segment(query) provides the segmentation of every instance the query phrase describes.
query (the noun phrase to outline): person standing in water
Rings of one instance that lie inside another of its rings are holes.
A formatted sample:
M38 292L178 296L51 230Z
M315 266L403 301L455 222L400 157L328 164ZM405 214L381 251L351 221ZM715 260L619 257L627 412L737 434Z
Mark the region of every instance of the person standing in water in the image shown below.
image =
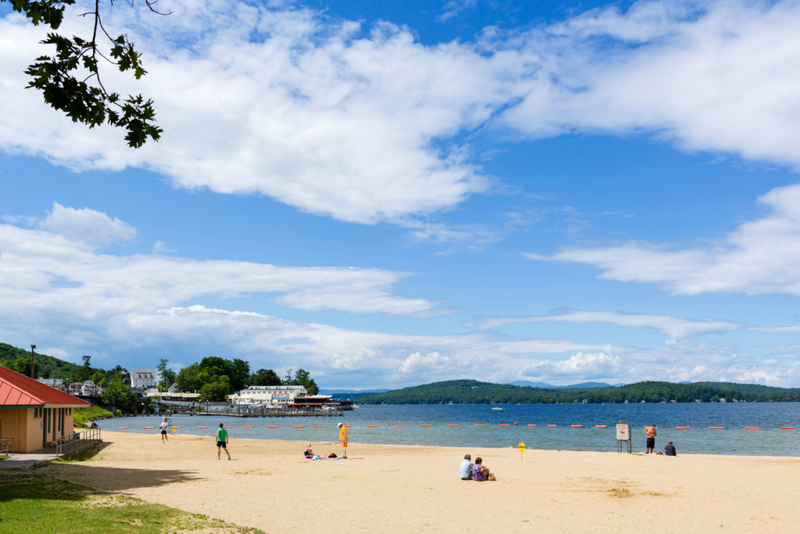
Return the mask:
M339 423L338 426L340 430L340 441L343 453L342 458L347 458L347 453L348 439L347 430L345 426L341 423Z
M168 426L167 419L168 418L164 417L162 422L159 426L162 440L162 443L168 443L168 437L167 432Z
M646 454L654 453L655 443L655 438L657 434L655 425L645 427L644 431L647 437L646 447L647 449Z
M230 454L227 448L228 436L227 430L223 428L223 423L220 423L216 438L217 442L218 452L218 459L220 461L221 449L225 449L229 461L231 458Z

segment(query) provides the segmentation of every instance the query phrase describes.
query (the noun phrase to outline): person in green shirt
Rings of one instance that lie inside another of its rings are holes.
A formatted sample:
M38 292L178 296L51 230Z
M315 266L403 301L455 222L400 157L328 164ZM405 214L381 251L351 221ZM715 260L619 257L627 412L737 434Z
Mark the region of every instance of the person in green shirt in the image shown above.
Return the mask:
M228 436L227 430L223 428L223 423L219 423L219 428L216 435L218 451L218 460L220 459L221 453L221 449L225 449L229 461L231 458L230 454L227 448Z

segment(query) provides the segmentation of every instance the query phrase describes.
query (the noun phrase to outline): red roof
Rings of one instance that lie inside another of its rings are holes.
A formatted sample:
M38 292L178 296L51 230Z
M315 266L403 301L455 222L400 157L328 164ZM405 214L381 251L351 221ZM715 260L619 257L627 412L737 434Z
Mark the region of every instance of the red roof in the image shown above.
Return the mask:
M70 395L2 366L0 366L0 407L5 406L71 406L76 407L89 406L89 403Z

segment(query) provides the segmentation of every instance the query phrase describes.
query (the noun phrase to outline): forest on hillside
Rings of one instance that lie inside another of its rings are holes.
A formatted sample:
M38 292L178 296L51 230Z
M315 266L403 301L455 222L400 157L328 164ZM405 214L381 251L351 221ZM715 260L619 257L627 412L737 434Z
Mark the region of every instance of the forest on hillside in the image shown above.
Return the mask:
M648 381L617 387L585 389L549 389L497 384L468 380L457 380L434 383L364 396L358 400L363 404L518 404L592 403L612 403L707 402L721 402L722 398L727 402L783 402L800 400L800 388L791 389L748 384L706 382L691 384L677 384L668 382Z

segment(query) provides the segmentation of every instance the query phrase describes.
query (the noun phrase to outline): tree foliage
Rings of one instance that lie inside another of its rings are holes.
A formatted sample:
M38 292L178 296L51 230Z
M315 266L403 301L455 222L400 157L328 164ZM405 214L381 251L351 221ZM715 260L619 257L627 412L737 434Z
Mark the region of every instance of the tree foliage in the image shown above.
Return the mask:
M123 383L121 375L117 375L112 377L109 383L103 392L102 400L105 404L116 405L117 407L129 410L133 409L136 401L136 395L132 392L130 387Z
M93 21L91 36L70 38L55 32L63 21L65 6L75 4L77 0L0 0L11 3L13 9L26 15L34 25L45 25L53 30L41 44L55 46L53 56L38 56L25 72L32 78L27 87L40 90L46 103L65 114L75 122L80 122L92 128L106 123L126 130L125 140L131 148L141 148L149 138L157 142L163 130L154 124L155 114L152 99L145 100L141 94L122 99L119 93L108 91L103 82L100 65L105 63L113 66L121 72L130 72L137 81L146 74L141 61L141 55L124 34L114 37L105 29L101 14L102 0L94 0L94 10L80 15ZM162 15L171 14L158 11L154 6L159 0L144 0L149 11Z
M254 386L274 386L281 385L282 382L280 378L273 370L263 369L259 369L259 370L251 374L249 380L249 385Z
M615 388L569 389L549 389L496 384L469 380L456 380L418 386L360 397L359 402L366 404L437 404L441 403L468 404L509 403L515 404L584 403L635 403L643 401L647 403L672 402L716 402L723 398L727 401L763 402L770 401L800 401L800 389L790 389L746 384L716 383L677 384L666 382L647 381Z

